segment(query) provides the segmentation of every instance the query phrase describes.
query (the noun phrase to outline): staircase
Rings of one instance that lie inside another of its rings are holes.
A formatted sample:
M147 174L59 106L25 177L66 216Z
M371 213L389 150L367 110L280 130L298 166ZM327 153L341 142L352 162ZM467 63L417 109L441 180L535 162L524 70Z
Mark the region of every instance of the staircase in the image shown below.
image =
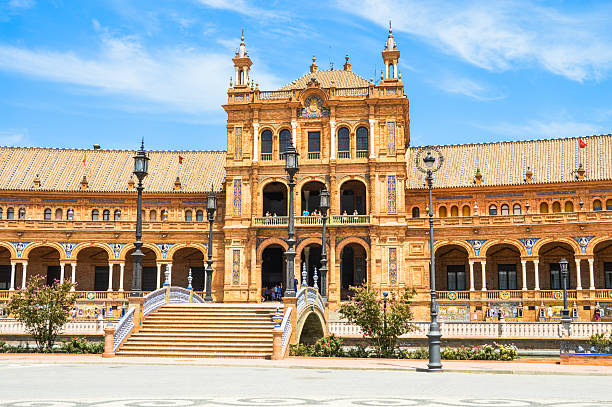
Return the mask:
M277 306L266 304L199 304L188 303L164 305L146 317L139 332L132 334L117 352L117 356L182 357L237 358L266 358L271 356L273 348L272 335L274 324L272 317L276 311Z

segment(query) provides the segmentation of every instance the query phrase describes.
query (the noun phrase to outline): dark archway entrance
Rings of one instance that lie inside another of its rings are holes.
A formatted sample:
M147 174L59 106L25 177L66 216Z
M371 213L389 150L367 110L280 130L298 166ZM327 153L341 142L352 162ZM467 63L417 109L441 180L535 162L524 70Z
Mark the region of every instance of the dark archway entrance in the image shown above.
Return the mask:
M264 249L262 253L261 278L261 286L263 291L267 288L271 289L276 286L281 285L283 281L283 271L285 268L284 251L282 247L278 245L270 245Z
M457 245L445 245L437 249L435 254L436 270L436 286L443 290L457 291L466 290L470 287L469 274L468 254L465 248Z
M189 247L179 249L173 254L172 265L172 285L188 288L188 279L190 270L192 274L192 286L195 291L204 291L205 289L204 255L201 251L195 248L190 248ZM162 273L160 282L163 286L164 278L164 273Z
M287 188L283 183L277 182L273 182L266 185L263 189L263 209L262 216L268 216L287 216Z
M10 288L11 280L11 254L9 250L1 246L0 251L0 290L7 290Z
M322 249L320 244L312 243L305 247L302 251L301 256L300 279L300 286L301 284L303 271L306 270L308 276L307 281L308 286L313 287L314 285L314 269L320 270L321 264L321 253ZM318 279L317 285L320 287L321 285L321 276L317 271Z
M341 300L349 298L349 286L358 286L367 282L367 257L365 249L361 245L354 243L350 243L343 248L341 254L341 260L340 264L341 270Z
M351 180L343 183L340 189L340 213L354 214L355 210L360 215L366 215L366 186L361 181Z
M308 315L305 321L301 331L299 339L299 343L302 344L313 345L316 341L324 336L324 333L321 321L318 315L313 312Z
M301 214L303 215L306 210L311 214L315 209L319 210L320 206L320 192L326 187L323 183L316 181L312 181L305 184L304 185L301 190Z

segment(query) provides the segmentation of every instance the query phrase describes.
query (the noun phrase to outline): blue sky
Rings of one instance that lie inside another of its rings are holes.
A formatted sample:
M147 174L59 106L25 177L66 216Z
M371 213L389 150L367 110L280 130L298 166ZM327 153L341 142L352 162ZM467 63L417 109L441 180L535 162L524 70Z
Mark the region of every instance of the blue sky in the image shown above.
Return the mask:
M368 79L382 66L381 52L387 36L388 20L393 19L393 34L401 52L400 67L410 103L412 144L447 144L578 136L612 132L612 29L612 3L593 1L462 1L342 0L312 2L195 0L154 1L146 0L69 1L65 0L0 0L0 145L90 148L95 142L106 148L136 148L144 135L148 149L225 149L225 113L222 108L233 69L231 60L244 27L247 47L253 61L252 76L262 89L275 89L306 73L314 54L320 68L341 67L348 52L354 71Z

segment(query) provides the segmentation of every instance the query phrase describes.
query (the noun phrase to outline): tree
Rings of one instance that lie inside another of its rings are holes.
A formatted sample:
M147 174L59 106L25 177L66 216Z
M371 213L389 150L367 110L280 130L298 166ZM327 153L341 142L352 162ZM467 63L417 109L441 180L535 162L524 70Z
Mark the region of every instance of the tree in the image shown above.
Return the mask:
M53 346L59 333L67 321L70 309L74 306L78 297L77 293L71 291L74 285L69 281L56 281L51 285L46 285L42 276L35 276L30 279L26 289L17 291L8 304L9 313L25 325L26 330L34 337L39 351L50 350Z
M361 327L364 337L375 350L378 357L396 357L397 341L400 336L417 328L411 323L412 317L410 302L415 293L413 289L406 288L398 293L391 293L388 297L386 315L384 309L384 296L372 290L366 285L350 288L352 295L351 301L340 304L340 314L350 322Z

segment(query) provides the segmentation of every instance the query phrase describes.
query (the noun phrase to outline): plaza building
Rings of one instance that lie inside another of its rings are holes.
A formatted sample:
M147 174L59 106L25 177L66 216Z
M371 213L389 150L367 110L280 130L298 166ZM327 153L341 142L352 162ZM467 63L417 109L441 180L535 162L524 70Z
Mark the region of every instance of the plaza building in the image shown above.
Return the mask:
M398 63L401 54L390 31L381 56L385 66L380 78L364 78L353 72L348 55L342 69L320 70L314 57L306 73L279 90L261 90L249 74L252 63L243 39L233 60L235 68L223 107L227 114L227 151L150 151L149 175L144 180L143 238L144 250L142 290L154 291L168 280L171 285L187 287L190 272L194 290L203 292L208 245L207 195L214 190L219 201L213 224L213 258L212 297L216 303L261 303L265 289L283 284L287 243L289 188L284 154L292 144L300 154L294 194L296 234L295 277L300 285L304 274L311 287L321 265L322 218L318 215L321 191L328 190L331 200L327 230L327 275L317 275L316 282L332 313L349 297L349 287L366 283L376 290L393 292L409 287L415 288L414 311L416 320L429 319L429 244L428 191L416 163L419 147L411 147L409 104ZM612 134L591 137L437 146L444 160L433 178L436 277L441 321L467 321L497 319L533 321L557 319L562 301L560 259L569 261L568 295L573 316L577 321L591 321L599 308L605 320L612 312ZM121 307L127 300L132 283L136 198L132 151L5 147L0 149L0 301L6 301L33 276L74 281L81 294L79 316L89 316L95 308Z

